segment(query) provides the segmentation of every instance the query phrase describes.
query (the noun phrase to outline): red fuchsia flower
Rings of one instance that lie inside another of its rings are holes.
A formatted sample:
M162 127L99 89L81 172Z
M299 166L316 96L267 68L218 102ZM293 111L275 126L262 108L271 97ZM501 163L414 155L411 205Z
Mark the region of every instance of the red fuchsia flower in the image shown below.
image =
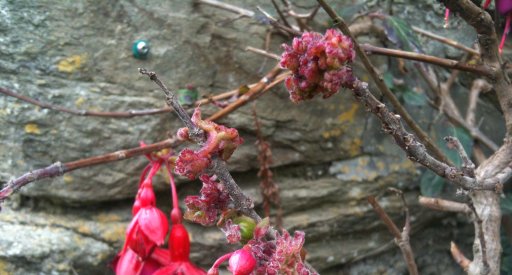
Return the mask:
M257 262L253 255L252 256L251 248L246 246L234 252L229 253L222 256L218 259L216 261L210 269L207 274L210 275L219 275L219 268L222 263L229 259L228 270L234 275L247 275L252 274L256 267Z
M139 182L139 187L132 210L133 219L127 229L125 244L122 250L117 256L113 263L113 268L116 274L151 274L158 269L168 263L168 252L157 247L163 244L168 230L168 223L165 214L156 207L156 200L152 185L152 180L154 176L160 168L163 160L155 160L150 156L147 157L152 161L142 172Z
M154 275L203 275L207 273L193 264L189 259L190 249L190 241L188 232L182 223L182 215L180 209L179 209L177 193L173 176L169 165L166 165L170 181L172 197L173 199L173 208L171 212L171 219L172 225L169 240L169 263L164 267L155 272Z
M338 92L341 87L352 88L355 78L352 74L352 69L347 65L354 61L355 55L352 40L333 29L328 29L324 35L313 32L304 32L300 38L294 38L291 46L283 44L285 50L281 57L280 67L289 69L293 74L285 80L286 87L290 93L290 99L295 103L312 98L318 94L322 94L322 98L327 98Z
M185 200L185 204L187 208L184 215L185 219L207 226L214 225L217 220L219 214L227 210L230 199L229 195L223 184L217 182L215 176L201 175L200 180L204 183L200 191L201 196L188 196Z
M236 129L223 126L210 121L201 120L201 113L199 108L196 108L192 117L192 121L196 126L204 131L207 139L203 146L197 152L189 149L185 149L181 152L176 161L176 172L191 179L195 179L198 175L202 174L211 162L211 158L216 155L223 160L228 160L237 147L244 142L243 140L239 135ZM189 132L188 128L182 128L178 130L177 136L183 140L190 140Z
M151 275L159 269L169 263L169 250L163 249L156 247L149 257L143 260L132 250L128 248L123 252L125 253L120 253L112 263L112 267L116 274L131 275Z
M163 244L168 231L168 222L165 214L156 207L156 200L152 185L152 179L161 166L161 162L153 162L147 176L140 185L132 211L134 216L127 230L127 235L124 251L128 246L143 259L150 255L154 248Z

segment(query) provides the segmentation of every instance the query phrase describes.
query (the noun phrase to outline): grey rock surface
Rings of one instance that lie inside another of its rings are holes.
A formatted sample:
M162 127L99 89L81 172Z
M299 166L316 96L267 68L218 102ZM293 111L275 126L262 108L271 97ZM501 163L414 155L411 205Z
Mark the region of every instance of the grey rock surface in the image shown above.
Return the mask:
M193 82L203 97L231 90L257 81L275 64L274 60L263 61L262 57L244 50L246 46L263 47L267 26L258 20L236 18L234 14L207 6L193 5L192 1L154 1L132 0L108 1L0 1L0 85L30 97L75 109L113 111L164 107L163 95L152 82L137 73L138 66L156 71L169 87L176 89ZM430 275L446 269L458 273L457 266L448 257L449 240L455 239L464 249L471 238L471 227L452 217L442 216L418 207L416 201L420 171L398 151L392 139L382 134L379 122L370 116L346 93L341 92L328 100L317 99L298 105L291 103L283 87L277 87L258 99L254 105L262 125L262 132L272 148L275 180L280 185L285 227L291 230L306 230L308 259L322 274L406 274L406 269L399 252L393 245L389 234L366 202L367 194L381 194L389 186L403 189L411 206L415 231L412 237L421 270ZM78 170L58 178L30 184L5 204L0 216L0 274L108 274L107 266L122 245L140 172L147 162L141 157L114 163ZM171 114L118 119L75 116L35 107L12 98L0 96L0 181L4 182L29 170L43 167L58 161L65 162L138 146L140 140L150 143L162 140L182 126ZM228 163L236 179L260 207L261 201L256 174L258 169L253 108L251 103L220 121L240 131L245 141ZM204 267L210 266L216 257L235 248L224 244L224 235L217 229L188 224L192 241L192 260ZM394 7L403 18L429 29L441 29L443 9L437 2L395 1ZM388 213L398 220L402 218L402 204L393 196L384 193L379 200ZM152 47L148 60L139 60L132 57L131 46L136 39L147 39ZM362 0L334 2L336 9L349 18L364 7ZM424 127L429 127L437 114L428 108L407 106ZM426 52L458 58L462 55L421 38ZM158 176L156 182L161 206L168 211L168 189L163 177ZM180 197L198 192L200 184L180 179ZM252 10L258 5L269 11L273 10L269 1L229 1ZM476 36L462 27L451 38L470 45ZM482 127L499 139L502 130L490 123ZM271 50L277 53L284 38L275 35L271 42ZM326 15L321 11L315 24L322 27L328 24ZM387 71L387 60L378 57L377 64L381 71ZM203 106L204 116L217 111L217 107ZM381 1L365 1L367 6L374 7ZM311 1L297 1L304 6L314 6ZM464 26L454 17L454 29ZM361 71L362 80L369 77Z

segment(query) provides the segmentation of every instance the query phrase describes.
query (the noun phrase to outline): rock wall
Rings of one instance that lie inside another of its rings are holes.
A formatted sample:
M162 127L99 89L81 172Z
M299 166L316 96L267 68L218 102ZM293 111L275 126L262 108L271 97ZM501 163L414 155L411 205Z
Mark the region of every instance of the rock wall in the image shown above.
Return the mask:
M263 47L267 25L257 19L237 19L235 14L210 7L193 5L190 1L154 1L132 0L108 1L0 1L0 85L31 97L76 109L121 111L164 107L163 96L156 86L137 72L138 66L156 71L171 88L179 88L193 82L203 96L230 90L257 80L276 63L244 50L246 46ZM394 186L404 190L412 206L415 233L412 237L420 269L429 275L449 270L452 275L460 271L448 256L449 239L460 239L463 247L471 237L471 226L458 226L464 222L419 208L415 203L420 171L397 150L391 139L381 133L379 124L346 93L341 93L328 100L317 99L301 105L292 105L283 87L277 87L254 103L261 123L263 134L272 146L275 178L280 187L286 227L290 230L306 230L308 259L323 274L405 274L406 268L388 233L365 201L368 194L381 194L386 187ZM141 157L104 165L78 170L61 177L30 184L5 204L0 216L0 274L104 274L110 272L107 266L123 242L139 172L147 162ZM57 161L64 162L137 146L140 140L150 143L161 140L181 126L173 115L167 114L121 119L76 116L35 107L12 98L0 96L0 175L3 182L28 170L46 166ZM240 130L246 142L228 163L235 177L244 189L260 203L252 103L221 121ZM210 266L216 257L229 250L220 231L187 224L193 241L192 258L203 266ZM441 7L428 2L414 7L399 2L394 8L401 9L404 16L417 19L418 9L429 10L419 16L426 27L441 26ZM143 61L132 57L131 46L136 39L147 39L151 47L149 57ZM396 198L385 194L381 204L393 217L400 218L402 206ZM169 198L164 178L159 178L157 187L160 205L168 209ZM180 197L197 192L201 185L180 179ZM269 1L229 1L252 10L256 4L271 12ZM343 1L358 2L348 7L336 2L337 8L345 14L364 8L360 1ZM413 111L426 124L435 113L416 107ZM270 48L276 52L285 40L275 35ZM326 15L321 12L316 24L327 25ZM206 105L202 113L212 114L218 108ZM433 45L432 50L439 54L440 45ZM305 6L313 6L312 1L303 1ZM462 43L472 39L465 35Z

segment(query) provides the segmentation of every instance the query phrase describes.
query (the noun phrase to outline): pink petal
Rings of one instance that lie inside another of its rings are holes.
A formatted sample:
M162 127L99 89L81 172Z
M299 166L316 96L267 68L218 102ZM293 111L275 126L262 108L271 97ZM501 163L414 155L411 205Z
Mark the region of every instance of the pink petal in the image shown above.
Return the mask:
M158 245L162 245L165 241L165 237L167 234L169 225L166 216L162 211L155 207L147 207L140 210L138 214L139 217L138 220L140 228L148 238Z

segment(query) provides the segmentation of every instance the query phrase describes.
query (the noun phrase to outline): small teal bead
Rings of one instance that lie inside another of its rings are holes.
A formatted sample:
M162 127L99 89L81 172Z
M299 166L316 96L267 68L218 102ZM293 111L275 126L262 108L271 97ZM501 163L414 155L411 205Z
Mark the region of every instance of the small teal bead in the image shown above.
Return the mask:
M148 41L144 40L137 40L133 43L132 48L132 52L134 57L138 59L143 59L147 58L148 54L149 54L150 48Z

